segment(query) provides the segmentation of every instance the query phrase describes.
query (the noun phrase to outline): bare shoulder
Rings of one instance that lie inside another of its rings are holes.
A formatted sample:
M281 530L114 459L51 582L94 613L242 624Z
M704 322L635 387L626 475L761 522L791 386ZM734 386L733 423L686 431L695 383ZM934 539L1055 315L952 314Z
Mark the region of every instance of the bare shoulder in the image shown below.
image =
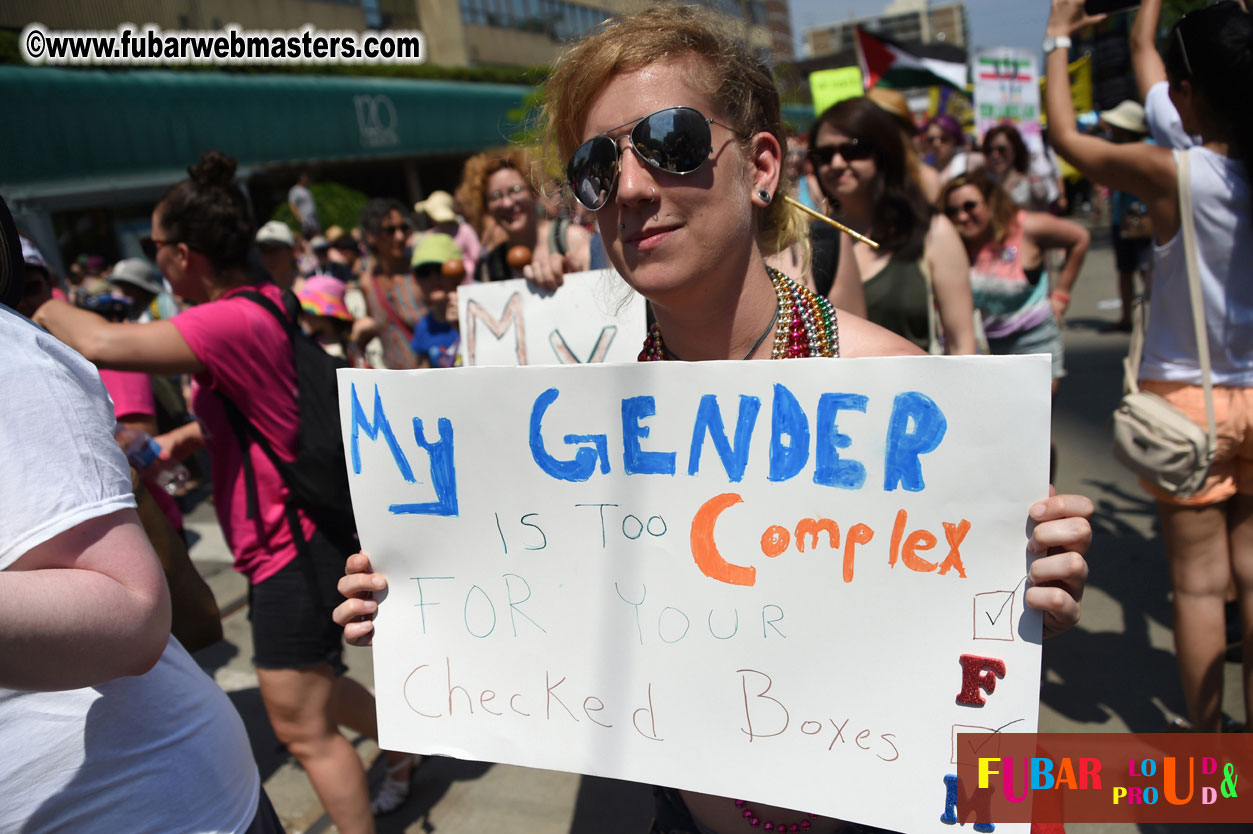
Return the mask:
M898 356L917 356L926 355L920 348L902 337L874 323L843 310L837 310L837 317L840 341L840 356L847 358Z

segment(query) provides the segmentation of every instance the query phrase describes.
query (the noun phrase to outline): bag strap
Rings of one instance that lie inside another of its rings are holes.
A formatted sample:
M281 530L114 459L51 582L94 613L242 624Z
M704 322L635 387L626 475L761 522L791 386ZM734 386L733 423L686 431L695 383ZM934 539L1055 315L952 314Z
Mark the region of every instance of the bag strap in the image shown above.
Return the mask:
M401 318L387 298L385 292L376 280L371 276L371 287L377 300L387 316L391 320L393 324L399 328L406 337L406 341L411 341L413 336L413 329Z
M260 525L259 500L255 471L249 452L249 443L255 443L273 464L281 479L283 462L261 432L243 413L230 397L221 392L217 391L240 448L245 478L246 516ZM295 338L296 328L294 320L283 312L276 304L256 290L247 289L235 294L253 302L266 309L281 323L290 341ZM295 509L289 500L285 509L285 514L295 542L300 549L305 545L304 538ZM294 300L294 295L289 291L284 294L284 303Z
M919 258L918 265L923 275L927 293L928 343L928 352L934 355L941 354L945 351L941 348L938 336L938 326L936 306L933 285L929 264L924 254Z
M1197 244L1192 207L1189 157L1187 151L1174 150L1178 171L1179 206L1189 285L1189 292L1195 333L1197 340L1197 353L1202 371L1203 388L1206 405L1208 435L1211 453L1217 447L1215 415L1213 401L1210 356L1197 257Z

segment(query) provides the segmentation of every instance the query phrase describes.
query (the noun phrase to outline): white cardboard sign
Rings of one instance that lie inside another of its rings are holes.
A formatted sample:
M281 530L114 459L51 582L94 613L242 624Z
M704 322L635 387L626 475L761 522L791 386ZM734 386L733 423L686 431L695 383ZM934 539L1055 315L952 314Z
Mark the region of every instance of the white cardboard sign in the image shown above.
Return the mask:
M378 610L374 655L381 747L655 783L819 813L900 831L940 833L958 730L1036 731L1038 713L1041 617L1023 605L1029 506L1047 493L1050 371L1047 356L679 363L406 371L340 371L341 408L354 504L363 548L390 584Z
M458 309L461 333L460 352L465 366L599 363L635 361L645 335L645 300L628 286L614 270L603 270L569 274L556 292L544 292L525 279L463 285L458 288Z
M1030 151L1034 154L1043 153L1041 133L1041 102L1037 58L1033 52L1003 47L977 52L974 61L974 83L975 125L978 136L982 137L992 128L1004 122L1014 123Z

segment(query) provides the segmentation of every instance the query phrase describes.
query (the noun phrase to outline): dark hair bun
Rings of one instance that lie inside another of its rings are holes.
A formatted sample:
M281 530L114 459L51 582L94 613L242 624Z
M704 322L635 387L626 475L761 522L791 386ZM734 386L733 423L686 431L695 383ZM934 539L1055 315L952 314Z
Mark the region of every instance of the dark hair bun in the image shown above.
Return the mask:
M198 186L209 188L229 188L233 184L237 167L236 161L222 152L215 150L204 152L197 164L188 167L188 171L191 178Z

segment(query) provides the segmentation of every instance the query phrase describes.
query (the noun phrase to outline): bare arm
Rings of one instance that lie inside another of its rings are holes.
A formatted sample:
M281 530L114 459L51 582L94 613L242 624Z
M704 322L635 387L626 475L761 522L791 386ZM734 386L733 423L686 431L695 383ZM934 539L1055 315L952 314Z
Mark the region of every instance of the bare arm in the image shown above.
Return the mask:
M1055 315L1060 319L1069 304L1070 294L1083 263L1090 243L1090 234L1087 229L1074 222L1041 212L1025 212L1024 217L1024 234L1040 252L1050 249L1062 249L1065 253L1065 261L1060 273L1055 278L1054 290L1051 299Z
M837 312L841 350L840 355L847 358L902 356L922 356L926 353L906 339L880 326L842 310Z
M1086 176L1110 188L1132 193L1146 203L1160 240L1172 237L1179 224L1173 157L1168 149L1144 144L1117 144L1079 133L1070 96L1067 57L1064 50L1058 49L1046 56L1046 85L1045 97L1051 143L1055 150ZM1067 35L1104 18L1084 15L1082 0L1054 0L1047 31L1050 36Z
M850 238L842 237L839 241L839 250L835 277L828 293L828 300L837 308L864 319L867 315L867 310L861 272L857 262L854 248L857 244Z
M106 368L167 374L200 372L204 368L175 326L169 320L141 324L108 322L97 314L76 307L64 301L53 299L40 306L33 319L62 342L73 348L94 364Z
M97 684L123 676L144 674L159 660L170 635L170 604L165 578L134 510L123 510L83 522L23 554L6 570L0 572L0 647L0 687L45 691L75 689Z
M1150 88L1155 84L1167 79L1164 64L1156 46L1156 32L1159 24L1162 0L1142 0L1131 29L1129 40L1132 66L1136 77L1138 93L1141 101L1145 99Z
M925 256L930 271L935 299L945 337L946 351L949 355L970 355L976 352L973 322L973 304L969 273L970 265L962 239L949 219L940 213L933 217L926 241Z

